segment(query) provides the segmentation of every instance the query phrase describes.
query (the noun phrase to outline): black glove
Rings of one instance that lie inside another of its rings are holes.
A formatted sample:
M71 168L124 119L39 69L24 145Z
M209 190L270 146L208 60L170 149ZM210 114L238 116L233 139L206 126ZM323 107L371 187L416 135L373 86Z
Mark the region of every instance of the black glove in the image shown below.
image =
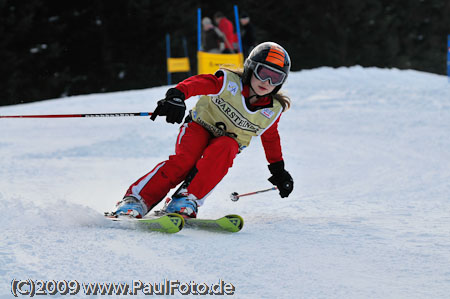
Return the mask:
M169 123L181 123L184 117L186 106L184 102L185 96L181 91L175 88L170 88L166 93L166 97L163 99L158 101L157 107L152 114L153 115L149 118L154 121L158 115L161 116L166 116L166 121Z
M282 159L281 161L274 163L270 164L268 167L272 175L268 180L274 185L276 185L279 191L279 193L282 198L290 196L289 195L293 189L293 180L291 176L284 168L284 162Z

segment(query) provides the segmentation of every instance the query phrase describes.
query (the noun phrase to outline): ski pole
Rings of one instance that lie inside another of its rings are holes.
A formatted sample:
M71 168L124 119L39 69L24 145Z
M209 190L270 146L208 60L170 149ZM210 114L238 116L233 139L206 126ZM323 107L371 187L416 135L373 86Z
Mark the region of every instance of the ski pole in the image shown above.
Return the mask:
M150 112L138 112L134 113L105 113L83 114L64 114L42 115L0 115L0 118L70 118L91 117L120 117L141 116L150 116L153 114Z
M257 194L274 190L276 190L279 188L275 187L271 187L273 188L262 190L256 191L248 193L247 193L240 195L236 192L234 192L230 195L230 199L235 202L239 200L240 197L248 196Z

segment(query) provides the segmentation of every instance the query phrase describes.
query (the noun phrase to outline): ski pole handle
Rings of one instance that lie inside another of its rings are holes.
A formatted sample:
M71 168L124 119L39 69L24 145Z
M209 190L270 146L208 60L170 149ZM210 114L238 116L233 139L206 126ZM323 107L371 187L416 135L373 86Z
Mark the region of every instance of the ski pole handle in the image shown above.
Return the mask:
M137 112L133 113L114 113L80 114L64 114L42 115L0 115L0 118L71 118L92 117L120 117L141 116L150 116L153 114L150 112Z
M247 193L240 195L236 192L234 192L230 195L230 199L235 202L239 200L240 197L248 196L257 194L274 190L275 190L279 189L276 187L272 187L272 188L256 191L248 193Z

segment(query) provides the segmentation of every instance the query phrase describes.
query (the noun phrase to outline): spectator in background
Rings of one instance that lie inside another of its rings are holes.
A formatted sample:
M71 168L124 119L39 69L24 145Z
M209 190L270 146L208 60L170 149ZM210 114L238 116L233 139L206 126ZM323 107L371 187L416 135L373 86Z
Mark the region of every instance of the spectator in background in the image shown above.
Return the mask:
M224 49L224 45L223 41L224 39L224 35L217 27L213 25L211 19L205 16L202 21L203 32L202 35L202 50L206 52L215 53L221 53Z
M248 57L249 54L256 44L256 42L253 24L250 22L250 18L248 14L244 12L241 14L240 21L240 26L242 47L244 58Z
M234 27L231 21L226 18L223 13L219 11L215 13L214 18L215 23L217 24L218 28L224 35L225 48L223 52L224 53L235 53L235 49L234 44L236 44L237 40L237 36L234 32Z

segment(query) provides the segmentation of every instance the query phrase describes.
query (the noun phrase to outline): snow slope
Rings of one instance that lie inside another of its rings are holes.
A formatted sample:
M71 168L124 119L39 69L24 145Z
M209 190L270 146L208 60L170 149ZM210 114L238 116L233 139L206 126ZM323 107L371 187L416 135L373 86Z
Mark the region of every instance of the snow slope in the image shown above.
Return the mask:
M280 126L286 166L294 178L295 190L288 199L281 199L274 191L230 202L229 196L232 191L243 193L270 187L267 165L259 139L235 159L235 165L200 210L200 217L214 217L236 212L245 218L244 230L236 234L226 234L186 229L174 236L115 227L102 218L102 212L111 209L131 183L173 152L178 126L166 124L162 118L153 123L147 117L51 119L0 119L0 209L4 215L0 220L0 297L11 298L11 280L76 280L80 282L144 282L159 283L165 280L213 284L222 280L235 286L235 298L449 298L450 287L450 85L446 77L409 70L352 67L335 69L323 68L291 73L285 88L294 105L283 117ZM0 108L0 115L25 114L125 112L152 111L168 87L143 90L81 96ZM88 298L81 289L77 297ZM189 99L188 106L192 106L196 99ZM185 297L178 293L170 298Z

